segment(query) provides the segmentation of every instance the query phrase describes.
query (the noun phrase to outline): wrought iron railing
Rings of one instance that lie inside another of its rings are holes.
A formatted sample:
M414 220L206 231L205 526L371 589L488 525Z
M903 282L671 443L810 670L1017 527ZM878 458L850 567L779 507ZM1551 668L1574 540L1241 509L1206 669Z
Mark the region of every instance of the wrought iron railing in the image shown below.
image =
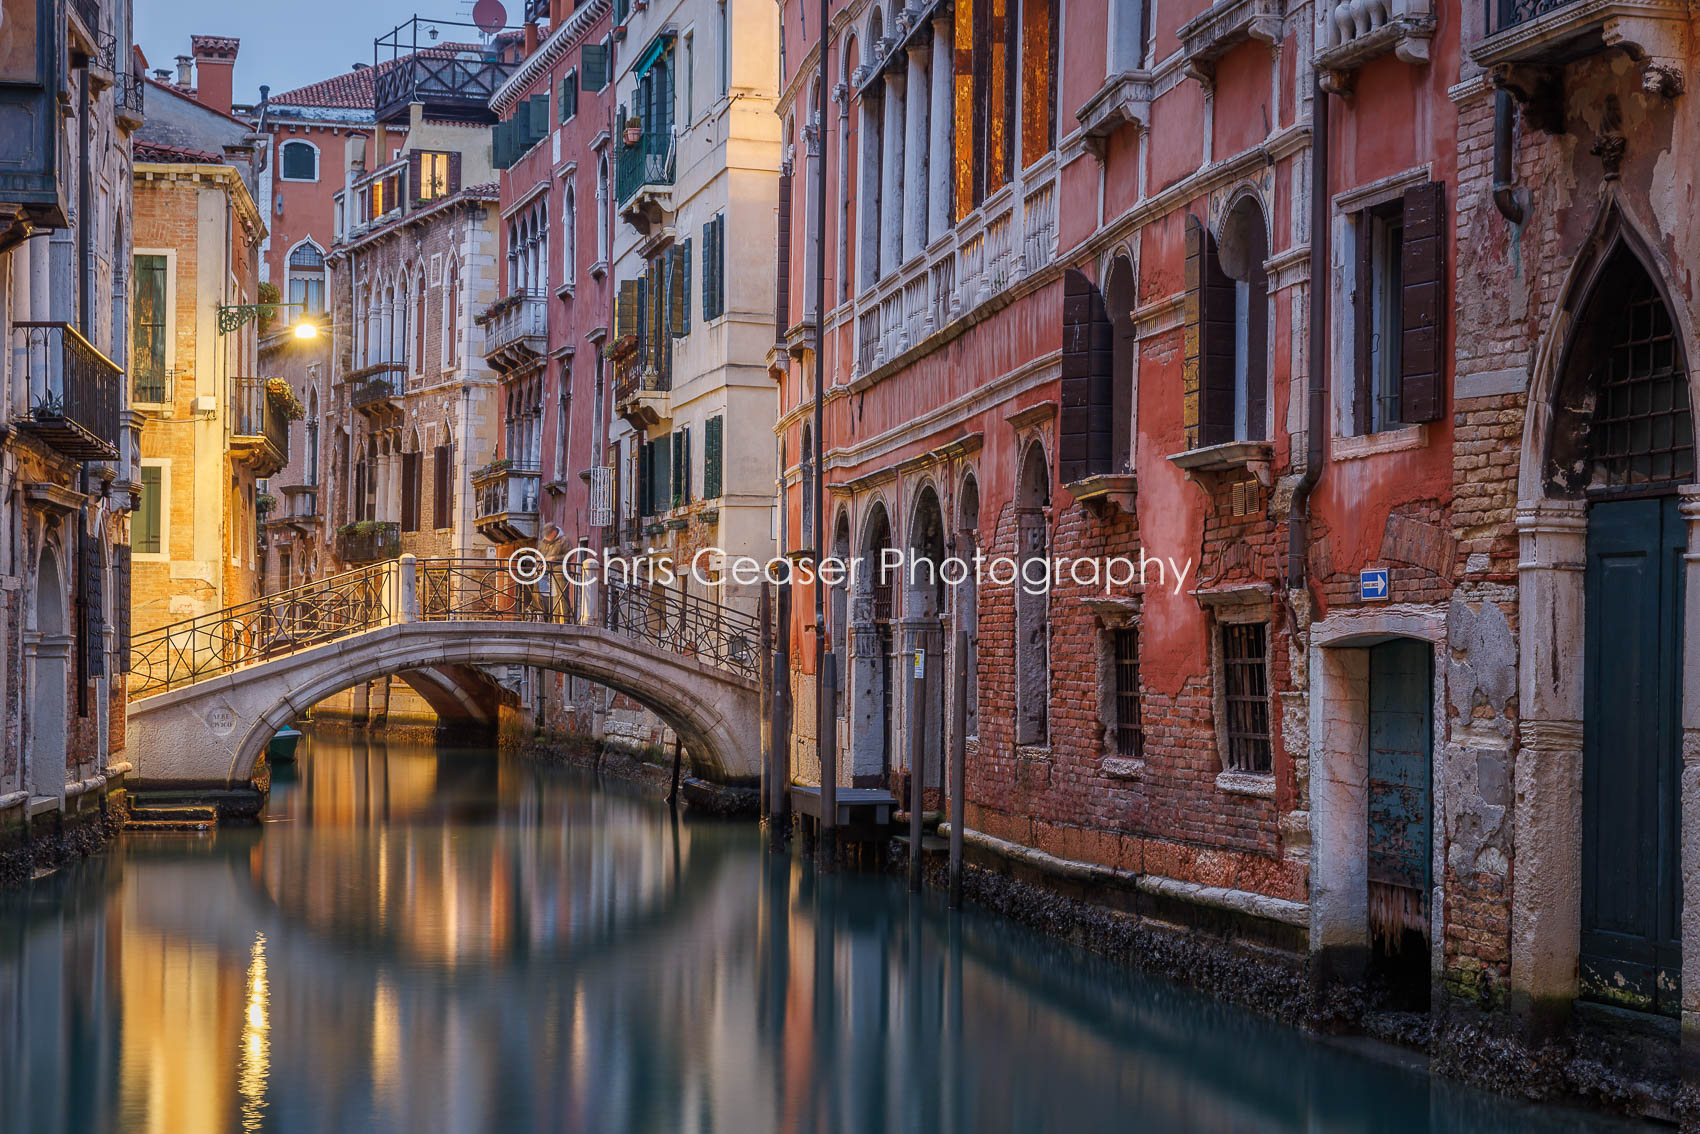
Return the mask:
M141 633L132 640L129 693L132 698L158 693L390 623L397 609L396 574L389 564L358 569L256 600Z
M759 627L754 617L704 597L650 586L641 581L569 582L558 564L539 582L521 583L503 559L407 559L364 567L229 608L141 633L132 641L131 698L145 697L400 622L521 622L596 627L746 678L754 678L759 660Z
M97 31L100 27L100 0L72 0L72 7L82 21L84 25L91 33Z
M352 407L358 410L385 402L402 392L402 375L397 373L387 377L373 376L354 386L350 394L350 402Z
M37 436L65 456L81 460L115 460L118 456L118 408L122 370L65 322L14 322L15 359L20 351L28 406L19 427Z
M1490 35L1530 21L1549 12L1576 2L1576 0L1488 0L1488 14Z
M136 118L142 117L144 110L146 82L145 77L140 71L126 70L118 73L115 92L117 108L121 111L126 111Z
M399 523L394 521L359 521L347 526L338 532L338 557L347 563L366 564L397 558L401 552Z
M636 144L621 147L618 154L616 187L618 203L624 204L646 185L671 185L674 180L674 149L671 129L643 132Z
M487 114L489 101L514 70L515 64L501 61L495 49L469 46L417 47L410 51L407 43L378 41L379 51L403 53L392 60L380 60L374 78L375 116L382 121L404 112L412 102L424 103L437 110L477 117Z

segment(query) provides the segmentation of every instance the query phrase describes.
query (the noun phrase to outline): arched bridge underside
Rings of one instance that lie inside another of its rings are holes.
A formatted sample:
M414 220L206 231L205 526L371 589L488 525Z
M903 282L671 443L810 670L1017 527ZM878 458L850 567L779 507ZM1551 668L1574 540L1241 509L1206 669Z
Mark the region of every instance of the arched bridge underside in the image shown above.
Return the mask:
M540 667L586 678L629 695L655 712L680 736L700 774L722 782L751 781L759 776L759 689L755 681L659 645L596 625L463 619L449 622L414 621L383 626L144 697L129 706L127 747L136 778L146 787L242 787L251 781L257 759L272 735L322 699L367 680L424 669L513 664Z

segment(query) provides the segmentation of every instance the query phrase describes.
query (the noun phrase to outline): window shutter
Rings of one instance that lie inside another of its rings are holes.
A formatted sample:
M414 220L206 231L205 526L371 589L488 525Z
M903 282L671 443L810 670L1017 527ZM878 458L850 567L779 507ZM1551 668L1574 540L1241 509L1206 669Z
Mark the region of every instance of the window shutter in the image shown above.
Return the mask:
M497 169L507 169L511 164L508 154L508 141L511 131L512 119L496 122L492 132L492 166Z
M674 432L672 436L673 455L672 506L676 508L684 504L687 498L686 481L688 477L688 452L686 448L686 435L683 429Z
M1402 291L1401 298L1401 358L1400 421L1410 424L1439 420L1445 405L1443 337L1444 271L1444 183L1430 182L1406 190L1403 202L1403 244L1401 252Z
M681 322L676 329L676 334L681 336L689 334L691 327L690 289L691 285L691 241L688 237L679 248L680 274L680 290L683 298L680 306Z
M79 523L79 555L82 579L78 597L82 636L81 670L84 679L105 675L103 604L103 579L98 546L98 537L89 535L85 521ZM80 692L80 702L87 700L86 688Z
M664 437L651 445L655 466L652 476L653 506L653 513L658 514L666 510L669 495L671 491L671 465L670 461L671 449L668 439Z
M114 607L118 670L122 673L129 673L131 666L131 636L130 603L126 601L132 592L130 583L131 569L131 547L124 545L114 545L113 550L113 587L116 601Z
M615 338L617 342L637 334L637 323L640 280L621 280L616 303L615 320Z
M683 336L688 328L688 298L686 290L686 273L687 257L683 246L676 246L669 250L670 292L669 301L669 330L674 337Z
M407 161L409 194L408 203L416 202L424 196L424 186L422 168L422 152L415 150L409 153Z
M1197 218L1189 215L1187 221L1185 350L1183 376L1184 411L1183 420L1187 428L1189 449L1232 441L1235 405L1234 376L1234 281L1223 272L1218 259L1215 239Z
M1058 451L1059 471L1065 484L1111 471L1114 388L1111 360L1111 327L1102 297L1095 285L1081 272L1071 269L1064 274L1063 335Z
M791 270L792 174L788 169L780 173L778 191L778 220L776 273L775 342L783 342L790 323L789 309Z
M1354 347L1353 433L1368 434L1374 421L1372 400L1375 395L1375 383L1371 368L1371 339L1374 332L1373 321L1372 275L1374 260L1374 220L1371 212L1366 210L1357 214L1356 234L1357 238L1356 274L1353 311Z
M599 91L605 86L606 46L600 43L584 44L581 50L581 66L584 90Z
M681 488L682 503L689 504L692 499L692 460L691 431L689 426L682 430L683 440L681 458L678 471Z
M448 181L447 190L449 194L457 193L461 187L462 165L462 155L459 151L448 154Z
M418 485L417 478L419 453L402 453L401 516L401 527L403 531L417 531L419 518L418 503Z
M550 95L546 92L531 97L529 101L529 126L525 149L529 148L549 133L549 107Z
M705 465L703 499L714 499L722 496L723 460L723 417L717 416L708 420L705 426Z
M163 550L161 544L162 510L164 506L162 499L162 472L160 466L144 466L141 470L142 504L134 526L136 544L139 550L146 554L157 554Z
M638 468L637 509L639 515L649 515L654 513L651 504L653 464L651 443L646 441L639 444L637 451Z

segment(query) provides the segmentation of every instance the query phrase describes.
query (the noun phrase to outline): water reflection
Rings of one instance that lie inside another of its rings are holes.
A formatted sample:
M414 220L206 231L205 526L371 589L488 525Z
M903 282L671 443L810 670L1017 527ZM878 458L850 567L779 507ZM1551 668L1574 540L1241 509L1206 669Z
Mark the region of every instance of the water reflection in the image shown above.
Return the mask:
M136 1130L1003 1131L1128 1129L1239 1131L1579 1130L1616 1128L1590 1115L1533 1111L1324 1047L1258 1019L978 916L951 917L879 878L816 875L794 860L768 858L748 827L675 820L666 809L577 775L500 761L492 755L316 737L294 776L280 775L263 826L209 837L131 836L112 853L0 902L0 1125L33 1131Z

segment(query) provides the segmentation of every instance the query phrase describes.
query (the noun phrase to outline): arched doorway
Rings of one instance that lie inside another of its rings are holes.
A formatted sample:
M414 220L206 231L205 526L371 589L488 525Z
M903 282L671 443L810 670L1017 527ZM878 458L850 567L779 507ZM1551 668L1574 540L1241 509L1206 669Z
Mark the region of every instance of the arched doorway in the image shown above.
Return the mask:
M891 525L884 503L876 500L864 525L852 626L852 695L854 702L851 730L852 772L854 786L889 786L893 740L892 724L894 713L892 671L895 584L898 572L882 568L883 554L892 546Z
M29 738L29 791L38 796L59 796L64 790L66 778L68 691L68 670L71 642L67 627L64 583L57 556L50 546L41 551L36 580L34 641L29 675L31 687Z
M1041 746L1047 742L1049 677L1048 654L1048 590L1028 580L1038 580L1040 568L1034 561L1048 561L1048 531L1046 509L1050 500L1050 476L1041 445L1032 443L1023 458L1017 492L1018 552L1021 569L1015 592L1016 744Z
M1578 979L1582 997L1671 1016L1680 1012L1682 878L1680 868L1681 720L1686 523L1679 511L1678 488L1695 480L1694 440L1685 356L1670 310L1654 279L1627 242L1618 240L1602 260L1588 288L1553 391L1550 438L1542 472L1546 496L1583 501L1586 510L1582 707L1581 916Z
M904 660L920 655L925 659L920 686L920 768L924 786L940 787L943 782L945 728L943 724L945 712L943 670L944 639L947 616L944 581L940 573L945 567L946 552L943 517L936 492L930 484L917 495L909 522L904 576ZM917 692L913 679L904 678L908 695ZM906 714L906 722L914 720L913 714ZM898 672L912 672L905 665Z

